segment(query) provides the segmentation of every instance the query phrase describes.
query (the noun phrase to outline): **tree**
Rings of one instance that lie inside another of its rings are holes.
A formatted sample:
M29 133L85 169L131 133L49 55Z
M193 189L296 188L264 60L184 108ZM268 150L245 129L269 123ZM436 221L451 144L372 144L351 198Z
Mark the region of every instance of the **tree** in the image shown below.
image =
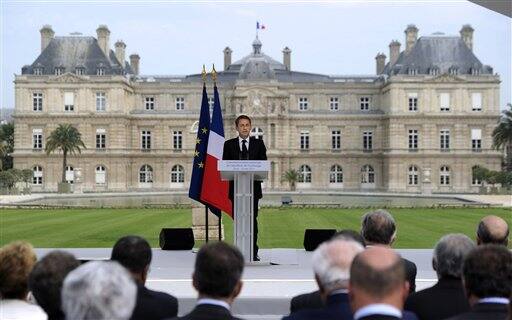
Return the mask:
M54 131L53 130L47 139L45 150L47 154L56 151L63 151L62 181L62 183L66 183L66 176L65 178L67 163L67 158L68 154L74 155L76 152L81 153L81 148L86 149L84 142L82 141L80 132L76 128L70 124L60 124Z
M504 148L508 154L506 154L506 165L507 171L512 171L512 154L509 153L512 151L512 104L509 103L508 106L510 110L505 110L500 118L497 127L493 131L493 147L498 150Z
M299 175L300 175L298 171L294 169L290 169L286 171L285 171L283 175L282 180L288 182L290 186L291 191L295 191L296 183L299 179Z
M0 170L6 170L11 169L13 166L11 153L12 154L14 150L14 123L7 123L0 125L0 154L1 160Z

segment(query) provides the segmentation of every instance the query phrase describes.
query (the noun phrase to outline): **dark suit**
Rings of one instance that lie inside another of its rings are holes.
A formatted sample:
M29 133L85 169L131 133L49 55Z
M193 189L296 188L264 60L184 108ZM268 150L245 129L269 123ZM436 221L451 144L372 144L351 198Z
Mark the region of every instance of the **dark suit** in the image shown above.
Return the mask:
M469 312L463 313L446 320L503 320L507 319L508 309L508 304L486 303L478 303L473 306Z
M404 309L414 312L420 320L439 320L444 319L469 311L470 307L464 293L461 278L446 277L440 279L434 286L412 294L407 298Z
M200 304L195 307L190 313L182 317L177 317L173 319L192 320L241 320L240 318L233 317L230 312L230 311L225 308L221 306L214 305L208 304Z
M138 285L136 305L132 315L131 320L153 320L151 319L157 320L174 317L178 314L178 303L176 298L166 293L149 290L144 285Z
M344 320L348 320L352 319L352 314L349 302L348 294L344 293L330 295L327 299L325 307L314 309L304 309L294 313L290 314L289 316L283 317L283 320L303 320L311 319L326 320L335 319Z
M410 284L410 288L409 293L411 293L415 292L416 287L415 280L417 273L417 268L415 264L411 261L408 260L404 258L402 258L402 259L404 263L406 274L406 279L409 283Z
M254 199L253 208L254 215L253 228L253 254L256 258L258 251L257 239L258 231L257 219L258 211L258 203L262 196L261 181L254 181L253 187L254 193ZM262 139L257 139L253 137L249 137L248 156L248 160L267 160L266 148ZM242 160L242 151L240 148L239 138L238 137L225 141L223 152L223 160ZM234 205L234 186L233 182L229 182L229 197Z

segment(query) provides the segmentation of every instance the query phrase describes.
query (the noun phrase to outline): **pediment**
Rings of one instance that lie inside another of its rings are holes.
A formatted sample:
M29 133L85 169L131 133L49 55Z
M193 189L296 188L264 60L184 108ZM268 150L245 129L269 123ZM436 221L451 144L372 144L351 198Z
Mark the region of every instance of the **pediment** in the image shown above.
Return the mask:
M83 82L87 81L84 76L80 76L73 73L68 72L66 73L55 77L50 80L51 82L68 83L74 83Z
M432 79L433 82L441 83L452 82L465 82L465 80L455 75L444 73Z

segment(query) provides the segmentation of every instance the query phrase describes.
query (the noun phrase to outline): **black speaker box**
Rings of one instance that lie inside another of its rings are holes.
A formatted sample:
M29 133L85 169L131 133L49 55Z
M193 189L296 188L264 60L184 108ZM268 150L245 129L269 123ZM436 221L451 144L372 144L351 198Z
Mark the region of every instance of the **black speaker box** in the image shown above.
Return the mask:
M303 244L306 251L313 251L323 242L331 239L334 234L336 233L336 229L306 229L304 235L304 242Z
M159 238L159 242L161 250L191 250L195 245L193 233L191 228L163 228L160 233Z

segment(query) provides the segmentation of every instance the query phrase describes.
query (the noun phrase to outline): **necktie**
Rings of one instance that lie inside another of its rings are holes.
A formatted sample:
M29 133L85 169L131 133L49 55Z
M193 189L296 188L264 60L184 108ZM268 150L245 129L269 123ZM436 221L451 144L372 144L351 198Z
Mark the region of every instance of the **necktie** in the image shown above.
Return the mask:
M248 151L247 147L246 143L247 145L247 140L243 139L242 142L242 154L241 158L244 160L247 160L248 158Z

